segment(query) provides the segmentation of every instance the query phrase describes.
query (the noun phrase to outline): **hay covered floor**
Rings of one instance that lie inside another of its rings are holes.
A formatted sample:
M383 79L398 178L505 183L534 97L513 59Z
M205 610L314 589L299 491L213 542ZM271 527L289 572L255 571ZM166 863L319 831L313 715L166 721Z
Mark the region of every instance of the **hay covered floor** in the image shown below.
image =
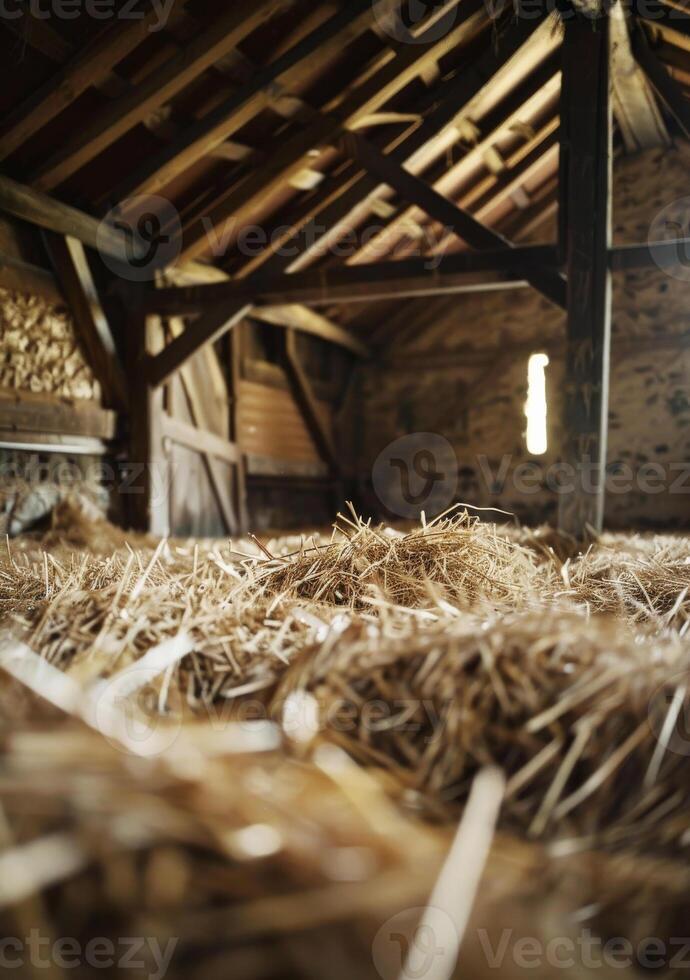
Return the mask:
M605 535L584 553L553 531L496 526L458 509L408 532L369 525L352 513L341 515L332 536L213 542L157 541L125 534L68 503L58 507L50 533L8 541L0 565L0 919L21 976L119 976L128 954L141 976L251 978L442 977L589 976L639 976L641 970L683 975L690 967L690 858L690 539L678 537ZM45 938L40 967L30 936ZM124 950L122 937L137 937L137 954Z

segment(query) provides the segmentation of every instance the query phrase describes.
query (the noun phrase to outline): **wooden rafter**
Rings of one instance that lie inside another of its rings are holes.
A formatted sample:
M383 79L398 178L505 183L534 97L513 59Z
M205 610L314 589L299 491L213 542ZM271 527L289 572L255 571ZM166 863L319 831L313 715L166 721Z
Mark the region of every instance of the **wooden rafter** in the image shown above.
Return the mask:
M366 0L354 0L266 68L255 73L250 81L189 127L158 153L153 155L107 195L111 200L120 201L134 194L157 193L178 175L231 136L263 109L269 107L275 94L276 81L297 86L313 71L313 58L327 59L339 46L347 43L364 29L371 19L371 3Z
M61 184L148 115L151 111L167 102L285 4L287 0L236 0L223 14L181 51L148 75L128 93L105 108L93 122L78 133L32 174L32 183L41 190L50 190Z
M618 1L611 10L612 57L613 107L616 120L620 128L628 153L669 144L670 138L653 92L643 73L634 58L630 40L630 17Z
M463 175L469 173L493 151L496 143L504 139L523 121L526 114L537 105L556 98L560 80L556 55L548 58L520 84L514 87L505 99L481 121L476 138L455 163L449 168L446 160L439 161L438 174L430 175L429 181L439 193L446 194L455 185L463 183ZM390 220L384 221L381 232L371 243L368 250L376 249L380 254L382 244L393 241L397 230L398 236L412 223L416 223L417 208L413 205L397 210ZM414 157L406 167L414 172L417 170L416 160ZM362 256L354 256L352 261L362 261ZM461 200L460 207L469 206Z
M467 23L473 19L474 0L466 15L452 31L438 40L432 28L433 40L423 44L425 35L421 36L419 44L409 45L365 80L332 112L315 113L312 123L286 141L261 170L251 174L238 185L222 192L210 208L204 206L201 214L184 230L181 259L188 260L210 251L222 255L227 247L227 233L233 231L252 204L285 184L304 166L304 161L310 152L336 141L345 130L355 125L360 118L383 105L418 75L425 64L456 45L467 30ZM215 241L209 241L211 231Z
M141 19L115 20L81 51L74 56L12 112L3 125L0 134L0 160L6 159L35 133L77 99L82 92L106 78L111 69L131 52L145 37L152 23L157 20L159 14L152 5Z
M444 135L458 115L458 106L467 107L489 89L494 76L514 60L521 58L537 26L531 21L520 21L501 34L496 46L468 64L444 85L443 98L424 119L422 123L402 135L384 141L380 147L397 161L415 171L418 159L442 152L447 141ZM290 230L283 236L275 236L270 249L243 268L243 275L255 271L260 263L273 273L301 270L319 255L324 243L330 241L332 233L336 241L338 228L362 202L374 200L384 189L378 180L363 172L353 174L348 170L308 203L301 218L292 218ZM271 250L279 249L284 253L269 257ZM458 133L454 132L451 142L457 141Z
M657 58L651 49L647 40L642 31L637 31L633 38L633 50L637 62L645 73L651 84L683 130L686 136L690 139L690 104L684 97L682 91L667 69Z
M446 84L444 91L445 98L419 127L387 144L387 148L395 153L395 159L401 163L410 161L422 150L438 140L439 136L457 115L457 105L468 105L488 88L495 73L520 55L524 45L528 44L535 28L532 22L522 21L503 34L498 47L483 55ZM319 219L327 229L337 225L361 200L379 187L379 182L364 173L336 181L335 187L315 201L310 201L310 212L305 214L306 232ZM207 331L198 328L209 323L211 331L227 329L247 312L247 302L224 305L223 311L210 311L196 326L193 334L190 330L184 350L186 357L204 343ZM300 265L300 260L295 261L290 257L293 246L306 257L299 236L301 225L279 244L286 246L282 254L275 255L268 261L265 271L276 274ZM175 351L167 355L171 371L176 369ZM246 286L250 291L256 274L246 279ZM293 302L295 297L290 297L286 302ZM462 288L456 285L455 292ZM180 355L182 350L180 337Z
M551 154L558 151L559 135L558 131L559 121L558 117L554 117L517 151L506 158L504 171L497 175L493 174L479 182L462 195L458 205L466 208L471 207L474 215L482 221L486 213L495 208L512 195L520 188L540 169ZM448 235L440 239L436 251L442 254L452 238Z
M486 226L466 211L456 205L390 158L382 154L358 133L350 133L346 140L346 150L355 156L364 167L382 181L393 187L409 201L413 202L471 246L478 249L512 248L512 243ZM552 302L561 307L565 307L565 283L559 274L548 270L531 269L527 277L529 282Z
M112 408L125 409L127 404L127 389L124 374L109 324L102 307L82 243L75 238L45 232L43 238L57 278L72 313L77 338L88 362L101 386L105 405Z

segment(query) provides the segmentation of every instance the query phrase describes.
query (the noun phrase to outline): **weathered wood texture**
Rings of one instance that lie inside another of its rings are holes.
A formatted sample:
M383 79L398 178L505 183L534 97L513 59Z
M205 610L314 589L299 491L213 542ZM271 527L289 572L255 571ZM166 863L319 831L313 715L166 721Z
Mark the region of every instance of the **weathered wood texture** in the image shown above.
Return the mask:
M573 490L562 494L559 503L559 528L581 539L591 529L598 532L603 526L611 324L611 273L608 267L608 252L611 241L612 118L610 63L610 18L600 17L595 30L589 17L575 16L566 22L563 49L563 75L561 101L561 139L565 154L564 183L561 193L566 208L564 249L568 282L565 426L562 454L565 462L574 472ZM589 467L591 478L584 476Z

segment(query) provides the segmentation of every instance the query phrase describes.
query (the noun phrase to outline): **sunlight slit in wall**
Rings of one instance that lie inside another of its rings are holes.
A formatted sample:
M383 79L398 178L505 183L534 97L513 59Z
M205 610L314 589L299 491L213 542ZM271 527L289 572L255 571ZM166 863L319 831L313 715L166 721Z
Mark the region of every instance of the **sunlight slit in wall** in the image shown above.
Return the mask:
M548 449L546 382L545 369L549 362L548 356L544 353L535 353L529 358L528 367L528 393L525 408L527 423L526 436L527 450L532 455L543 455Z

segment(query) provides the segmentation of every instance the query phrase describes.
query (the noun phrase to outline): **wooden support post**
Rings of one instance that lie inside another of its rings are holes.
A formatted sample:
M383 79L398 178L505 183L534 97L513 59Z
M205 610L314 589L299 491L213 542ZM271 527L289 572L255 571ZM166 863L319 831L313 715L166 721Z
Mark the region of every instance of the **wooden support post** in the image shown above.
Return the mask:
M235 470L235 495L236 507L241 533L246 533L249 529L249 516L247 486L247 468L245 455L239 441L240 428L239 421L239 402L241 371L241 352L242 324L230 333L228 346L230 359L230 436L237 447L239 453L238 464Z
M128 375L130 381L129 404L129 431L128 476L124 482L126 496L125 505L128 522L133 529L165 536L170 533L169 519L169 481L168 462L164 449L164 436L162 419L164 393L162 388L154 388L148 380L148 359L161 331L157 317L136 312L127 325ZM137 303L133 300L132 308L137 310Z
M607 439L611 309L611 279L608 258L611 235L610 189L611 171L610 23L607 15L594 20L575 13L565 21L561 117L567 167L565 248L567 261L568 303L563 463L568 464L567 487L562 488L559 504L559 528L582 540L590 529L599 532L603 525Z

